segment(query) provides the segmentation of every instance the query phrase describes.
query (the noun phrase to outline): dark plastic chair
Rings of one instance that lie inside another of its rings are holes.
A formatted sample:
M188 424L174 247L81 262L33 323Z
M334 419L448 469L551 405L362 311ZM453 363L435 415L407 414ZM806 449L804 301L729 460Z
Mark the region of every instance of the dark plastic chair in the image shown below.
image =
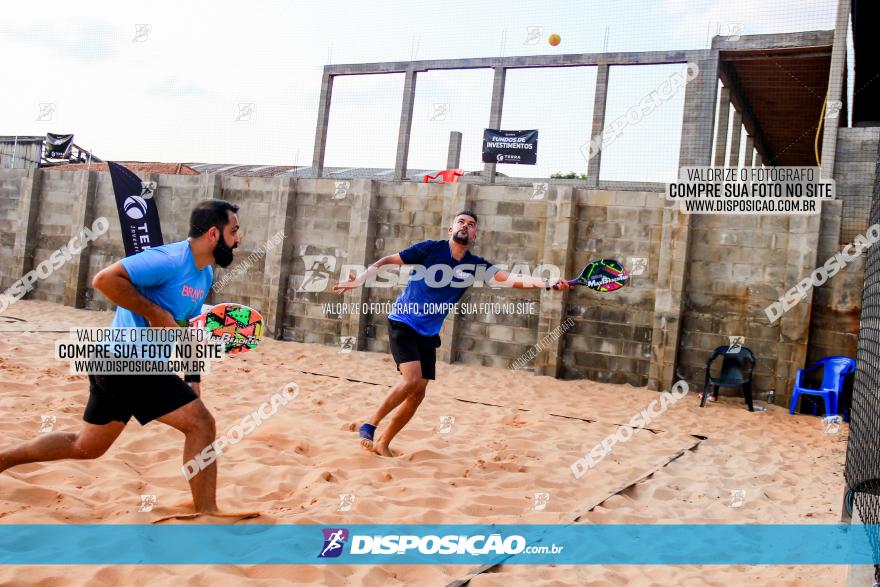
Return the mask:
M713 397L717 400L720 387L743 387L745 400L749 411L754 411L751 385L753 372L756 360L751 350L742 346L738 350L728 353L729 346L722 346L715 349L707 362L706 375L700 406L704 408L708 395L708 387L713 385ZM716 377L711 377L711 369L713 361L720 356L724 356L720 375ZM748 360L749 364L747 370L745 364Z
M824 400L825 416L838 414L839 396L842 390L845 376L855 371L856 364L854 360L848 357L840 356L833 356L821 359L812 366L805 369L799 369L797 373L790 406L790 414L794 414L800 396L805 395L819 396ZM819 389L813 389L804 386L802 379L803 374L821 368L823 369L823 378Z

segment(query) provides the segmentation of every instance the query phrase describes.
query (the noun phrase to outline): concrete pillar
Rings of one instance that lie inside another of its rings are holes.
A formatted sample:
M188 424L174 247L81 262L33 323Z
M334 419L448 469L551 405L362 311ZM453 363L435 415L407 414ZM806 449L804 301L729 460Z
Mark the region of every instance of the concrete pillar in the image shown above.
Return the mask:
M774 383L779 405L789 405L797 370L804 367L808 351L813 291L811 288L805 297L779 319L779 341L776 365L774 372ZM821 214L815 214L807 216L798 215L789 217L788 244L785 268L784 284L796 284L814 270L817 265Z
M97 173L93 171L81 170L75 172L74 183L77 187L77 192L73 195L73 202L71 220L71 237L80 233L84 227L90 227L95 220L94 207L97 188ZM68 263L69 270L65 286L64 305L80 308L85 307L85 296L88 286L87 282L89 259L89 248L88 245L73 255Z
M379 186L378 180L352 180L351 187L352 204L350 213L347 263L367 266L375 260L374 252L376 228L376 214ZM366 346L365 328L370 317L364 312L349 313L342 326L342 336L355 336L355 350L364 350ZM366 286L350 290L346 295L348 304L359 305L369 301L370 289Z
M455 169L460 168L460 161L462 142L462 133L457 131L451 131L450 135L447 159L447 169Z
M734 110L733 123L732 121L729 157L729 162L728 166L731 168L738 168L739 164L739 159L741 136L743 131L742 122L742 115L738 110Z
M661 242L652 336L652 353L649 375L648 387L657 390L669 390L675 381L675 371L683 310L685 281L687 272L690 232L690 215L679 212L677 203L664 207Z
M506 76L506 68L497 65L494 69L493 91L491 100L490 117L488 128L499 129L501 123L504 95ZM488 177L488 183L494 183L495 177L496 163L485 163L484 168L484 175Z
M409 69L405 75L405 79L400 119L398 140L394 178L400 180L406 178L408 154L411 133L417 74L415 70Z
M551 186L548 196L542 263L555 265L561 268L563 275L572 275L573 269L574 245L577 231L575 198L573 188L568 186ZM559 376L562 362L563 341L562 324L566 319L566 312L568 292L562 292L542 290L540 296L537 343L547 338L548 343L535 357L534 366L535 375Z
M471 209L475 196L477 186L473 184L457 183L446 183L443 188L442 227L451 226L457 213L465 209ZM442 344L438 352L438 359L451 364L455 359L455 351L457 347L457 335L461 318L460 314L450 313L444 321L440 334Z
M727 142L729 121L730 103L730 88L723 86L720 91L720 95L718 109L718 122L715 145L715 157L713 165L717 167L724 167L727 151Z
M312 169L316 177L323 177L324 159L325 155L329 120L330 107L332 98L333 76L324 72L322 79L321 93L320 97L315 139L313 152Z
M743 167L752 167L753 163L754 149L754 139L751 135L747 134L746 137L745 149L744 156Z
M669 390L674 383L685 296L684 292L688 262L690 234L690 215L679 212L678 203L668 202L664 209L652 335L652 352L648 384L650 389ZM712 142L717 100L719 55L718 50L705 51L705 57L698 62L699 74L686 85L679 166L711 165L712 157Z
M710 165L712 160L712 142L715 119L715 110L717 102L718 86L719 54L718 50L701 51L703 57L693 65L698 67L698 75L686 85L680 151L679 158L681 166Z
M587 186L598 189L601 163L601 148L602 134L604 130L610 65L601 63L597 68L597 75L595 88L592 126L590 140L587 145Z
M837 116L831 118L827 118L829 105L844 101L844 77L846 73L846 60L848 25L850 13L850 0L838 0L838 4L827 95L826 96L826 116L824 120L822 145L821 150L821 174L823 178L832 178L834 174L837 138L840 121L839 116L845 111L841 109Z
M28 170L27 176L22 178L21 183L20 197L16 216L18 223L14 236L13 252L12 256L14 265L10 272L14 281L18 279L33 268L34 254L37 237L36 229L41 200L42 172L38 167Z
M202 192L204 200L213 199L221 199L222 193L222 176L218 174L202 174L200 177L200 191Z
M280 230L284 237L280 244L275 244L271 250L266 251L263 275L264 301L262 306L266 333L280 340L283 335L286 293L293 261L293 238L296 198L296 179L289 177L275 177L276 188L273 192L269 203L268 232L267 238L272 239Z

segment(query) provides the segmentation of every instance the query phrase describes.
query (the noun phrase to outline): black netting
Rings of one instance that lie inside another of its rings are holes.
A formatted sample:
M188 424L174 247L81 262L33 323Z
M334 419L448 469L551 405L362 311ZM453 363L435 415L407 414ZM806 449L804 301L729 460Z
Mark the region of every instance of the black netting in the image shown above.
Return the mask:
M862 522L867 525L880 525L880 246L873 246L867 250L865 277L862 299L861 320L857 351L857 369L853 391L850 428L845 471L845 478L847 486L846 506L849 511L856 511ZM880 224L880 158L875 176L869 225ZM870 541L875 552L880 551L880 538L874 532ZM880 582L880 565L875 565L875 580Z

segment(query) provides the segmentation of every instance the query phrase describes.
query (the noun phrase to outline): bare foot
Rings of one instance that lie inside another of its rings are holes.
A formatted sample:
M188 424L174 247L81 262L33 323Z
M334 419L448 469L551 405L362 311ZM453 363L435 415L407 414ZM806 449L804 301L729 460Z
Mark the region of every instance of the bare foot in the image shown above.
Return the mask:
M363 448L368 451L373 451L374 449L374 443L372 440L364 439L363 438L359 440L362 447Z
M377 454L381 456L388 457L393 457L395 456L391 451L387 445L380 440L374 444L373 451Z

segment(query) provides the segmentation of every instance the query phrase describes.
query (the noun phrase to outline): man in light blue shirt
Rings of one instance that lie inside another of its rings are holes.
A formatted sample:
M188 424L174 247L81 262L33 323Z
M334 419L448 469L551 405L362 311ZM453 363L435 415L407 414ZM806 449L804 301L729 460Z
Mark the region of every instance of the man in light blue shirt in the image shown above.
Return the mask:
M118 306L112 323L112 327L186 327L189 319L199 314L213 280L213 262L224 268L232 263L233 251L239 244L237 206L221 200L208 200L197 205L190 215L189 239L142 251L105 268L94 277L93 286ZM0 452L0 472L20 464L67 459L93 459L99 457L113 444L133 415L142 426L155 419L186 434L183 462L188 462L216 439L214 419L200 398L200 388L197 377L188 378L189 384L176 375L145 374L141 375L90 375L89 398L83 416L85 423L80 432L54 432L42 435L26 443ZM189 480L196 512L216 513L216 462L212 462Z

